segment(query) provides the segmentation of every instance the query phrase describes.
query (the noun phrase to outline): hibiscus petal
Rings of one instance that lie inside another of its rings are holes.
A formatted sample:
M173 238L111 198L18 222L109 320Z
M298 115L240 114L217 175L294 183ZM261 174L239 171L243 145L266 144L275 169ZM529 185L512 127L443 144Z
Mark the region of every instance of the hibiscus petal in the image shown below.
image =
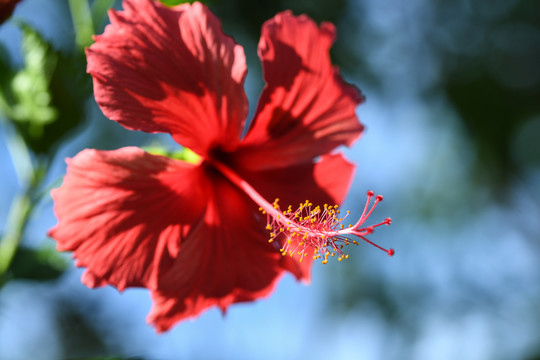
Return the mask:
M272 291L276 282L282 273L280 253L268 243L264 228L265 224L257 210L257 205L220 175L215 174L209 201L203 222L199 223L182 242L182 246L174 265L165 273L161 273L157 290L152 292L154 306L147 320L155 325L157 331L165 331L178 321L196 316L209 307L217 306L224 311L231 303L250 301L269 295Z
M112 284L120 290L130 286L143 286L151 289L156 288L159 272L167 270L173 263L171 259L177 255L182 239L193 225L199 220L204 212L207 186L201 166L149 154L138 148L128 147L113 151L84 150L68 162L67 174L61 187L52 191L58 223L48 234L57 241L58 251L73 251L78 265L87 269L82 281L90 287Z
M268 242L269 233L265 230L266 218L257 210L258 206L227 181L218 176L214 178L213 187L204 222L193 228L191 232L184 240L175 265L166 273L161 273L157 290L152 292L154 306L148 318L158 331L164 331L183 319L195 317L208 308L216 306L224 311L233 303L251 301L269 295L285 269L290 272L299 280L309 283L312 257L308 255L301 263L297 257L282 256L277 247ZM245 179L256 185L268 199L282 198L284 204L296 204L308 198L318 203L338 203L342 201L349 186L354 167L340 155L326 155L316 164L304 164L289 168L248 173L244 173ZM327 174L341 174L335 177Z
M304 15L296 17L287 11L279 14L264 24L259 45L259 55L263 62L264 76L267 84L260 98L254 123L244 139L241 154L242 167L256 169L280 167L303 162L310 162L314 157L327 153L339 145L350 145L361 133L363 129L355 114L355 107L364 100L356 88L344 82L330 60L329 51L335 37L335 27L329 23L323 23L320 28L310 19Z
M247 100L243 88L246 72L245 57L242 48L222 32L220 21L201 3L183 4L173 8L167 8L155 1L145 0L124 0L124 12L110 11L111 25L107 26L102 36L96 36L96 43L87 49L88 67L87 71L93 76L95 97L105 115L130 129L154 133L159 132L170 133L177 142L201 155L205 155L210 147L219 145L226 150L234 148L240 137L248 109Z

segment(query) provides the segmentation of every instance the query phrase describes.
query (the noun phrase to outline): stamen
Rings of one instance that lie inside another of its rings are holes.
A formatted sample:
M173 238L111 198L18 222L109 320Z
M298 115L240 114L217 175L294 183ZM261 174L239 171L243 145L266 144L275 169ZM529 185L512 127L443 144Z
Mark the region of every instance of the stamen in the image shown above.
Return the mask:
M282 255L298 256L300 261L307 256L311 256L315 259L322 259L323 264L327 263L329 257L337 257L338 261L346 260L350 255L343 253L343 247L352 244L358 245L357 240L351 240L347 236L353 235L385 252L390 256L394 255L394 249L386 249L368 240L365 236L371 234L377 226L391 225L391 219L387 218L382 222L369 226L363 227L364 223L370 216L376 207L384 198L380 195L375 196L375 200L370 208L371 200L374 195L373 191L367 191L367 199L362 214L356 224L345 227L342 222L351 214L348 210L342 218L337 205L314 206L309 200L299 204L297 210L293 211L292 206L288 206L286 211L281 211L278 198L271 204L265 199L250 185L224 164L213 160L211 164L234 184L243 191L258 205L261 212L267 216L267 228L270 232L269 243L274 243Z
M365 227L362 226L371 214L378 203L382 201L382 196L378 195L370 209L370 203L374 194L370 190L367 194L367 199L362 216L355 225L344 228L343 221L351 212L347 211L345 217L337 217L340 213L336 206L329 206L325 204L322 209L319 205L314 208L312 203L307 200L299 205L298 209L294 213L289 205L287 211L281 213L278 198L273 204L273 208L285 216L273 216L267 213L267 228L272 228L274 233L278 228L286 239L283 243L282 253L298 254L302 258L312 249L314 259L323 258L322 263L327 264L328 258L337 256L339 262L349 257L343 251L343 247L352 243L345 235L353 235L385 252L390 256L394 255L394 249L388 250L368 240L365 236L372 233L376 227L383 225L390 225L391 219L387 218L382 222ZM287 228L283 229L283 222L287 222ZM358 245L357 240L352 240L353 244Z

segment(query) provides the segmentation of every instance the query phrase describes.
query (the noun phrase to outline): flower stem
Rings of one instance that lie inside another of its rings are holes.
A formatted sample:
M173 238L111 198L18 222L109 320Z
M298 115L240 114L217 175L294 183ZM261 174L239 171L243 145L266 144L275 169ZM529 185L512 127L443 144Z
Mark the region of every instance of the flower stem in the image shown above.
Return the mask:
M5 144L12 162L19 184L23 186L32 180L33 175L35 171L34 165L32 161L31 151L19 132L10 123L6 123L1 129L4 136Z
M69 0L69 6L76 36L76 43L79 49L83 50L92 43L92 36L94 33L94 27L91 14L91 10L87 0Z
M0 242L0 284L2 284L2 280L4 275L9 268L18 247L22 239L22 236L30 215L32 211L33 205L29 191L18 196L13 200L7 221L5 233L3 235Z
M35 166L29 167L30 173L20 179L21 182L25 182L25 190L22 194L16 195L12 202L8 216L5 230L0 240L0 288L6 280L5 275L9 268L20 244L23 239L24 232L32 212L42 196L38 192L40 189L48 166L47 162L39 163Z
M92 5L92 19L94 27L94 31L97 33L101 31L107 17L107 12L114 4L114 0L95 0Z

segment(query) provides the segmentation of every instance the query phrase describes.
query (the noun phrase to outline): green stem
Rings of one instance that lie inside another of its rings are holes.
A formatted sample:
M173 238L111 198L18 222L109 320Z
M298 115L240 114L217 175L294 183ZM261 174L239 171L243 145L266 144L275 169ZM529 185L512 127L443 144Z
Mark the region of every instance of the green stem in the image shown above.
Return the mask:
M11 124L7 123L3 130L6 147L12 160L12 163L18 179L19 183L24 186L32 180L35 171L30 150L22 137L14 126L10 126Z
M107 18L107 12L114 4L114 0L94 0L92 7L92 17L94 25L94 29L95 33L101 32Z
M7 219L5 231L2 236L0 242L0 288L5 280L5 275L11 264L21 242L27 225L31 215L41 197L38 192L41 187L48 165L47 161L39 163L32 171L30 179L26 181L26 190L21 194L16 196L12 202L10 210Z
M5 233L3 235L0 244L0 281L9 268L17 249L22 239L23 234L31 213L34 206L29 191L24 194L18 196L13 200L7 221Z
M94 33L94 25L93 25L91 9L87 0L69 0L69 5L73 22L74 27L76 36L76 43L79 49L83 50L92 43L92 36Z

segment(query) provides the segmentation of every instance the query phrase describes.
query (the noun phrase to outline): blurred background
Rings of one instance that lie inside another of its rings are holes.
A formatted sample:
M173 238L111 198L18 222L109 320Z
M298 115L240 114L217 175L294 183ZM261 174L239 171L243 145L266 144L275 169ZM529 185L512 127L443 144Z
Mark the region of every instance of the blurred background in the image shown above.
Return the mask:
M447 1L413 0L292 0L288 1L214 0L205 2L222 20L224 30L245 48L249 71L246 86L252 113L263 84L256 48L262 23L283 9L292 9L295 14L305 13L317 21L332 21L339 31L332 55L346 80L360 87L368 99L357 111L367 130L360 140L344 152L357 166L355 180L343 207L358 215L364 204L366 190L372 189L386 197L371 218L375 221L391 215L394 223L375 232L370 239L397 251L393 259L368 244L353 248L348 262L315 263L312 285L305 286L286 276L269 299L232 306L224 318L215 308L158 336L144 321L151 305L147 290L87 289L80 281L82 270L75 268L69 254L58 254L45 232L56 223L48 190L60 185L65 169L64 159L86 148L113 149L128 145L175 146L168 136L148 135L127 130L103 117L93 100L82 49L91 43L91 33L101 33L107 21L105 9L122 5L112 0L21 0L11 18L0 26L0 227L4 235L0 253L0 359L373 359L540 359L540 2L535 0Z

